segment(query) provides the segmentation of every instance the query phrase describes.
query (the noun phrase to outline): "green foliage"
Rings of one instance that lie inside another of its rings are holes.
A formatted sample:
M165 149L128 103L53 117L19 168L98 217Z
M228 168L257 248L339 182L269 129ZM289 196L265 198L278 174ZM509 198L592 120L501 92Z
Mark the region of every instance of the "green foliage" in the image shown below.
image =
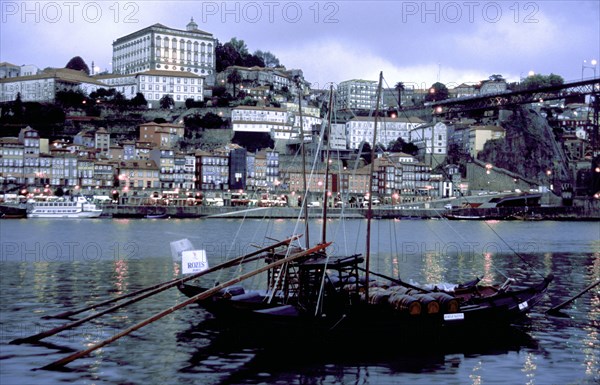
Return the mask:
M217 72L221 72L230 66L237 65L237 66L250 67L256 66L261 67L265 67L265 63L263 59L257 55L249 54L248 49L244 41L233 37L230 41L224 44L218 42L215 48L216 64L216 68Z
M274 142L269 133L247 132L235 132L235 133L231 141L243 147L250 152L254 152L261 149L266 148L274 148Z
M458 144L455 143L448 146L448 153L446 161L447 164L463 164L471 160L470 154L461 148ZM492 141L487 141L490 142Z
M246 44L243 39L238 40L236 37L232 37L229 43L236 51L241 57L246 56L249 54L248 49Z
M55 97L56 103L66 108L78 108L82 107L88 102L87 97L84 92L79 89L75 91L71 90L65 91L57 91Z
M256 106L257 104L257 100L249 96L246 96L240 103L240 105L252 106Z
M206 102L204 101L195 101L195 100L191 98L187 98L185 102L186 108L190 109L193 108L202 108L206 106Z
M262 59L263 62L265 67L273 68L280 67L281 65L279 60L275 55L268 51L264 51L258 50L254 52L254 56L258 57L258 58Z
M107 88L98 88L97 90L89 94L91 99L96 99L107 100L111 99L115 96L116 90L113 88L105 89Z
M218 115L211 112L207 112L201 119L200 121L201 127L209 129L221 128L225 126L226 126L227 122Z
M70 61L66 64L65 68L75 70L82 71L86 73L88 75L90 74L90 70L88 66L83 59L80 56L76 56L69 60Z
M425 96L425 101L431 102L432 101L439 101L447 99L449 94L448 88L442 83L438 82L435 82L429 89L429 91L426 97Z
M218 115L208 111L205 115L197 114L189 115L184 118L185 134L186 137L191 138L200 134L203 130L208 129L215 129L222 128L227 126L227 121L223 119Z
M359 153L360 151L359 157L362 157L365 161L366 165L371 163L371 156L372 148L371 146L368 142L364 141L359 145Z
M147 101L142 93L138 92L135 97L131 100L131 105L135 107L135 106L139 106L139 107L148 105L147 104Z
M175 103L173 97L169 94L165 94L159 101L160 108L165 109L171 109L174 105Z
M20 99L4 104L1 110L0 121L0 126L5 126L2 132L2 136L16 136L19 131L9 132L6 128L10 126L16 127L28 125L39 131L42 137L53 137L56 132L62 131L65 120L65 112L61 107L50 104L43 104L36 102L28 102L22 103Z
M520 89L526 89L528 90L543 87L555 86L564 84L564 80L561 76L557 75L551 73L550 75L545 75L537 74L529 76L523 80L520 84Z
M242 78L240 74L237 70L237 69L232 70L227 77L227 82L233 85L233 96L235 99L236 93L236 85L240 83L242 80Z
M388 147L389 152L401 152L412 155L416 155L418 153L418 149L417 146L412 143L409 143L405 142L403 138L399 137L396 141L391 142Z
M212 91L212 95L215 97L223 97L226 93L226 88L222 86L215 86Z
M398 106L401 107L402 103L402 93L405 89L405 86L403 82L397 82L394 88L398 93Z

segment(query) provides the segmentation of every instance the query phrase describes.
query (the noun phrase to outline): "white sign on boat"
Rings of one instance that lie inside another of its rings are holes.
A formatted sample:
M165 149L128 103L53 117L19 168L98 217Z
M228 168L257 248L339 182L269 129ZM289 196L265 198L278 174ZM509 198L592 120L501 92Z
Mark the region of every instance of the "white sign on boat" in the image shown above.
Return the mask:
M189 250L182 252L182 274L189 274L198 273L203 271L209 268L205 250Z

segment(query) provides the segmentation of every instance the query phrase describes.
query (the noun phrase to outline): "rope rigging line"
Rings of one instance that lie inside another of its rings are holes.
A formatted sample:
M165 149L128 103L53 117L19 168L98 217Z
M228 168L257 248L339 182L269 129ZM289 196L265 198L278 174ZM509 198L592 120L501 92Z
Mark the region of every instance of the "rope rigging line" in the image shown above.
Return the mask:
M504 245L506 245L508 249L530 268L534 272L542 277L546 277L541 273L528 261L519 253L512 247L508 243L501 235L490 226L485 220L484 223ZM432 156L432 160L438 163L436 166L444 176L448 179L450 179L450 176L447 172L436 159ZM406 111L401 108L398 103L398 111L404 114L404 117L409 121L411 120L406 113ZM462 198L468 203L468 199L466 195L464 195L462 191L459 190L460 196ZM391 88L387 82L384 77L384 82L388 88ZM448 218L444 218L449 226L452 228L447 219ZM422 137L419 139L424 140L424 138ZM501 272L495 268L498 272ZM501 274L505 276L502 272Z

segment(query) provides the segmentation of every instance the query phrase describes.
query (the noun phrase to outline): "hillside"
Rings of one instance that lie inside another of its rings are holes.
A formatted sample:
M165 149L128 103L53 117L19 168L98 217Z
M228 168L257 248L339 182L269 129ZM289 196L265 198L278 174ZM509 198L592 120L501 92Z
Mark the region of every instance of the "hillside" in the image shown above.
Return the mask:
M484 149L478 154L478 159L491 164L508 170L527 178L543 182L549 179L548 171L552 170L552 174L559 172L562 176L565 166L560 147L555 140L552 130L545 118L539 115L536 111L519 106L514 112L502 125L506 131L505 138L489 141L485 145Z

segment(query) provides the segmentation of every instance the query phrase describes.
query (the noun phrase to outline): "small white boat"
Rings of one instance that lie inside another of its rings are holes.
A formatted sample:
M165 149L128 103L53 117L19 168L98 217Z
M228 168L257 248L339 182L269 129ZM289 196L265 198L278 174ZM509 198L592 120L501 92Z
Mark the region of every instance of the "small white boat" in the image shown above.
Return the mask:
M27 218L98 218L102 213L102 209L91 203L84 196L79 196L70 201L35 202L30 204L27 214Z

